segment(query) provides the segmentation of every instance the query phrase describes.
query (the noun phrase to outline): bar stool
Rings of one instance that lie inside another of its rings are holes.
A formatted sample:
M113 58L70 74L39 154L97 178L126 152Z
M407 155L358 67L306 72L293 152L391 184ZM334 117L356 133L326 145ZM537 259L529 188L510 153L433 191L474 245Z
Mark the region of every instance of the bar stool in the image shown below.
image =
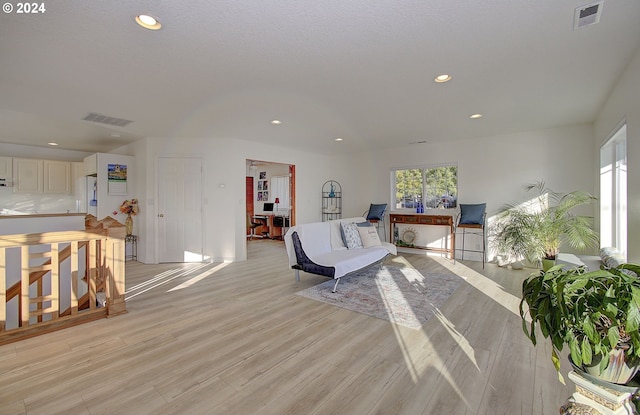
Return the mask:
M366 220L371 223L376 225L378 230L380 229L380 225L382 225L383 232L384 236L384 240L386 241L386 228L384 220L385 211L387 206L386 202L383 204L370 204L370 208L361 215L365 216Z
M460 204L460 212L456 220L456 233L458 233L458 229L462 229L462 247L455 250L461 251L461 260L464 260L464 252L469 252L482 253L482 265L484 270L486 259L486 203L482 203L480 204ZM468 234L481 236L482 239L481 250L473 249L465 249L465 236Z

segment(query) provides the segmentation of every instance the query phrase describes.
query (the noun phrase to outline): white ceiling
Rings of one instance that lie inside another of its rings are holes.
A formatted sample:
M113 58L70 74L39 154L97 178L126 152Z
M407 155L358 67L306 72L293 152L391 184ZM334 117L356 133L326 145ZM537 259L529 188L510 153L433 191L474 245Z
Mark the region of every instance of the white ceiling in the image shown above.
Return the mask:
M640 44L640 0L604 0L600 23L573 30L574 8L588 4L591 0L334 0L100 1L58 0L45 2L44 14L0 14L0 141L43 146L55 140L61 148L88 151L108 151L140 137L187 137L238 138L327 153L406 145L418 141L436 142L592 122L612 88ZM81 120L89 111L134 121L126 127L112 127ZM144 30L134 23L134 15L144 12L158 17L164 26L158 31ZM451 73L453 81L437 85L432 78L441 73ZM485 115L479 120L468 119L476 111ZM270 124L272 118L284 121L279 127Z

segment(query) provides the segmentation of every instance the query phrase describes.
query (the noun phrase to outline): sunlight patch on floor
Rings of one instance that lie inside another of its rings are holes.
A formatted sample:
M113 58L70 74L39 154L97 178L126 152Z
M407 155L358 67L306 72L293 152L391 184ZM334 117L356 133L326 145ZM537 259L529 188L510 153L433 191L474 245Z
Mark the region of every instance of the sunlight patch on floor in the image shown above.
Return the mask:
M449 259L433 257L440 264L449 270L462 278L469 284L488 297L491 298L503 307L519 317L519 305L521 298L506 291L504 287L489 278L458 261L454 264Z
M434 315L441 323L442 325L456 342L458 345L458 349L463 351L478 370L480 372L480 368L477 362L474 349L466 338L459 331L455 329L455 325L448 319L442 314L440 310L435 310Z
M436 352L437 348L432 343L424 329L409 331L392 323L392 326L399 348L402 353L406 366L414 383L418 383L427 370L437 370L456 393L461 401L470 406L462 391L458 385L454 376L447 368L446 361ZM493 292L498 291L503 294L507 294L500 286L482 275L459 263L454 264L445 259L437 261L485 294L495 296L486 291ZM474 349L467 339L457 330L454 325L438 308L434 308L434 317L440 323L455 342L460 350L464 352L471 363L480 371ZM399 266L415 269L405 257L397 256L391 260ZM412 350L409 344L421 344L424 346L416 350ZM425 360L424 349L433 351L429 358ZM384 300L384 294L381 289L380 294ZM411 277L411 283L418 283ZM407 277L415 274L407 273ZM516 297L512 296L514 300L519 301Z
M388 320L394 323L400 324L397 320L393 312L394 306L390 302L389 298L385 295L385 291L378 281L376 280L378 290L388 316L389 316ZM404 309L409 313L414 321L419 321L418 317L414 313L410 313L411 307L411 305L403 296L402 300L402 304L398 304L395 306ZM393 282L393 291L401 292L401 290L392 278L388 279ZM384 268L378 272L385 273L389 276L392 274Z
M202 273L167 291L170 292L187 288L195 284L205 278L224 268L232 262L224 262L217 265L213 268Z
M209 263L204 263L200 264L196 264L195 266L178 268L166 271L154 276L148 280L130 288L125 293L125 301L129 300L155 288L167 284L173 280L187 275L198 270L209 266Z

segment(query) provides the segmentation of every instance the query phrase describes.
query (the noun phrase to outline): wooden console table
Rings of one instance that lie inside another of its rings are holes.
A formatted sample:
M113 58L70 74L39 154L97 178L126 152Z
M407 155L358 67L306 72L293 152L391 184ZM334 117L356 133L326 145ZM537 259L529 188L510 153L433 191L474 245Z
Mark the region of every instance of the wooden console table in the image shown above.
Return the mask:
M449 227L449 235L451 238L451 244L447 247L445 241L445 248L435 248L424 246L407 246L411 248L418 249L430 250L447 253L452 261L455 259L455 230L454 217L450 215L438 215L419 213L402 213L398 214L394 213L390 213L390 234L393 239L395 224L422 225L445 226ZM395 241L391 241L398 246L406 246L404 245L399 245Z

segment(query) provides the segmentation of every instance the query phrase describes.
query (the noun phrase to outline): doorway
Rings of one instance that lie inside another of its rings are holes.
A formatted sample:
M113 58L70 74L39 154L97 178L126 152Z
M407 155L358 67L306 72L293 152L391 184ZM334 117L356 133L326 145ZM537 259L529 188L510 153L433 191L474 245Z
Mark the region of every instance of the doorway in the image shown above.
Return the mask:
M264 161L246 159L246 210L247 224L245 232L246 240L284 240L284 232L295 223L295 165ZM254 228L253 233L260 238L251 238L251 222L262 222L261 226Z

